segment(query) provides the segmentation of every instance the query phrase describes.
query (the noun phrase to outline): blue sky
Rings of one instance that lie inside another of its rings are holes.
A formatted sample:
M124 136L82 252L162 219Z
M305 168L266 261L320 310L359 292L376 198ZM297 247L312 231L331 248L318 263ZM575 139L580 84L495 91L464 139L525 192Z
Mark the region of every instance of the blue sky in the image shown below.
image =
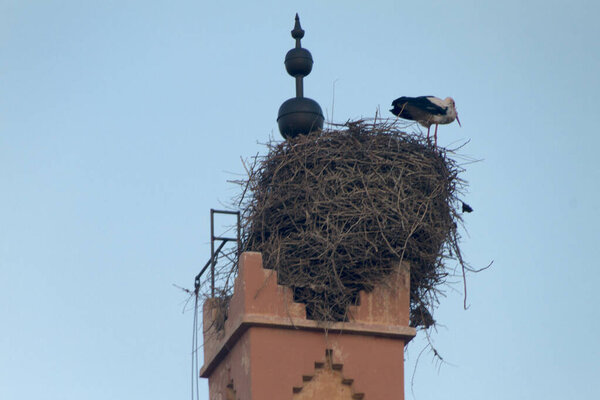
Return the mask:
M283 59L290 47L294 13L299 12L306 35L302 43L315 57L313 72L305 80L305 94L320 103L328 119L338 122L374 115L378 107L385 114L392 100L402 95L454 96L463 127L455 124L439 127L439 145L452 146L470 139L462 154L484 161L468 165L464 177L471 184L466 200L476 211L465 217L464 256L477 267L494 260L494 268L469 278L469 311L462 310L462 286L448 288L435 317L443 324L431 338L448 363L440 367L428 352L422 356L413 381L416 399L600 398L597 376L600 371L598 265L600 173L596 127L600 87L599 4L592 1L436 1L414 2L384 1L223 2L175 1L0 1L0 399L140 399L189 398L192 313L182 313L186 296L171 285L191 287L196 273L209 257L209 209L228 204L239 188L227 182L244 172L240 159L266 151L260 143L279 136L275 119L280 103L294 95L293 79L284 72ZM417 337L407 352L407 382L424 341ZM201 380L203 397L207 398L206 381Z

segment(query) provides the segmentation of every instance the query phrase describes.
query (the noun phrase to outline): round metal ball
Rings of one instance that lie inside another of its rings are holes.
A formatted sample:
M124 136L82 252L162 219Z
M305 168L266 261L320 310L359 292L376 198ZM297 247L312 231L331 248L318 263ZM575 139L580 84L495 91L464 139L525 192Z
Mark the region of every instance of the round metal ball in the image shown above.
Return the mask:
M277 120L280 132L284 138L292 138L300 134L306 134L323 128L324 120L321 108L317 102L309 98L291 98L284 102L279 109Z
M307 50L303 48L294 48L289 51L286 55L285 60L285 66L288 73L292 76L306 76L312 71L313 61L311 53Z

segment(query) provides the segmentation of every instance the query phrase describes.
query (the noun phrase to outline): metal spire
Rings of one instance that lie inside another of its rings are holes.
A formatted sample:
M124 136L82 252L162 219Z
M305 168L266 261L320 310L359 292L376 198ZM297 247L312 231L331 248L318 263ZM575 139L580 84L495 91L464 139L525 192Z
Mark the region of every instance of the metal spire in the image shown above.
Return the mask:
M316 130L322 129L324 121L323 114L321 108L317 102L309 98L304 97L303 82L303 78L311 72L313 64L312 54L306 49L301 47L301 40L304 36L305 32L301 27L298 14L296 14L294 29L290 32L295 41L295 48L291 49L286 55L285 60L285 66L288 73L295 78L296 88L296 97L286 100L280 107L277 120L281 134L285 138L295 137L299 134L306 134Z

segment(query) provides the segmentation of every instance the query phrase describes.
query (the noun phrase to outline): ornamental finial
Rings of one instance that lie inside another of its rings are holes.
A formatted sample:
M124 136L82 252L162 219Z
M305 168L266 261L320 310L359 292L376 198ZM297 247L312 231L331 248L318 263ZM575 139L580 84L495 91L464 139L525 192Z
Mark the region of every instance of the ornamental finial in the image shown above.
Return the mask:
M305 32L301 27L298 14L296 14L294 28L291 33L296 42L295 47L286 53L285 62L285 66L288 73L295 78L296 88L296 97L287 100L280 107L277 120L281 134L285 138L295 137L299 134L306 134L323 128L324 119L321 108L317 102L309 98L304 97L303 82L303 78L312 72L313 60L311 53L306 49L301 47L301 40L304 36Z

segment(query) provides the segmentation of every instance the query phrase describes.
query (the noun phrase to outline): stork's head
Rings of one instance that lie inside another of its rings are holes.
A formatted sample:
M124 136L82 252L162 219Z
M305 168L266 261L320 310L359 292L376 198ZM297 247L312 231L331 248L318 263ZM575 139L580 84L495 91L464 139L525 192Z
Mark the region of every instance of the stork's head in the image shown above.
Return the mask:
M447 103L449 108L455 115L456 120L461 127L462 127L459 119L458 116L454 99L452 97L448 97L446 98L445 98L444 102Z

